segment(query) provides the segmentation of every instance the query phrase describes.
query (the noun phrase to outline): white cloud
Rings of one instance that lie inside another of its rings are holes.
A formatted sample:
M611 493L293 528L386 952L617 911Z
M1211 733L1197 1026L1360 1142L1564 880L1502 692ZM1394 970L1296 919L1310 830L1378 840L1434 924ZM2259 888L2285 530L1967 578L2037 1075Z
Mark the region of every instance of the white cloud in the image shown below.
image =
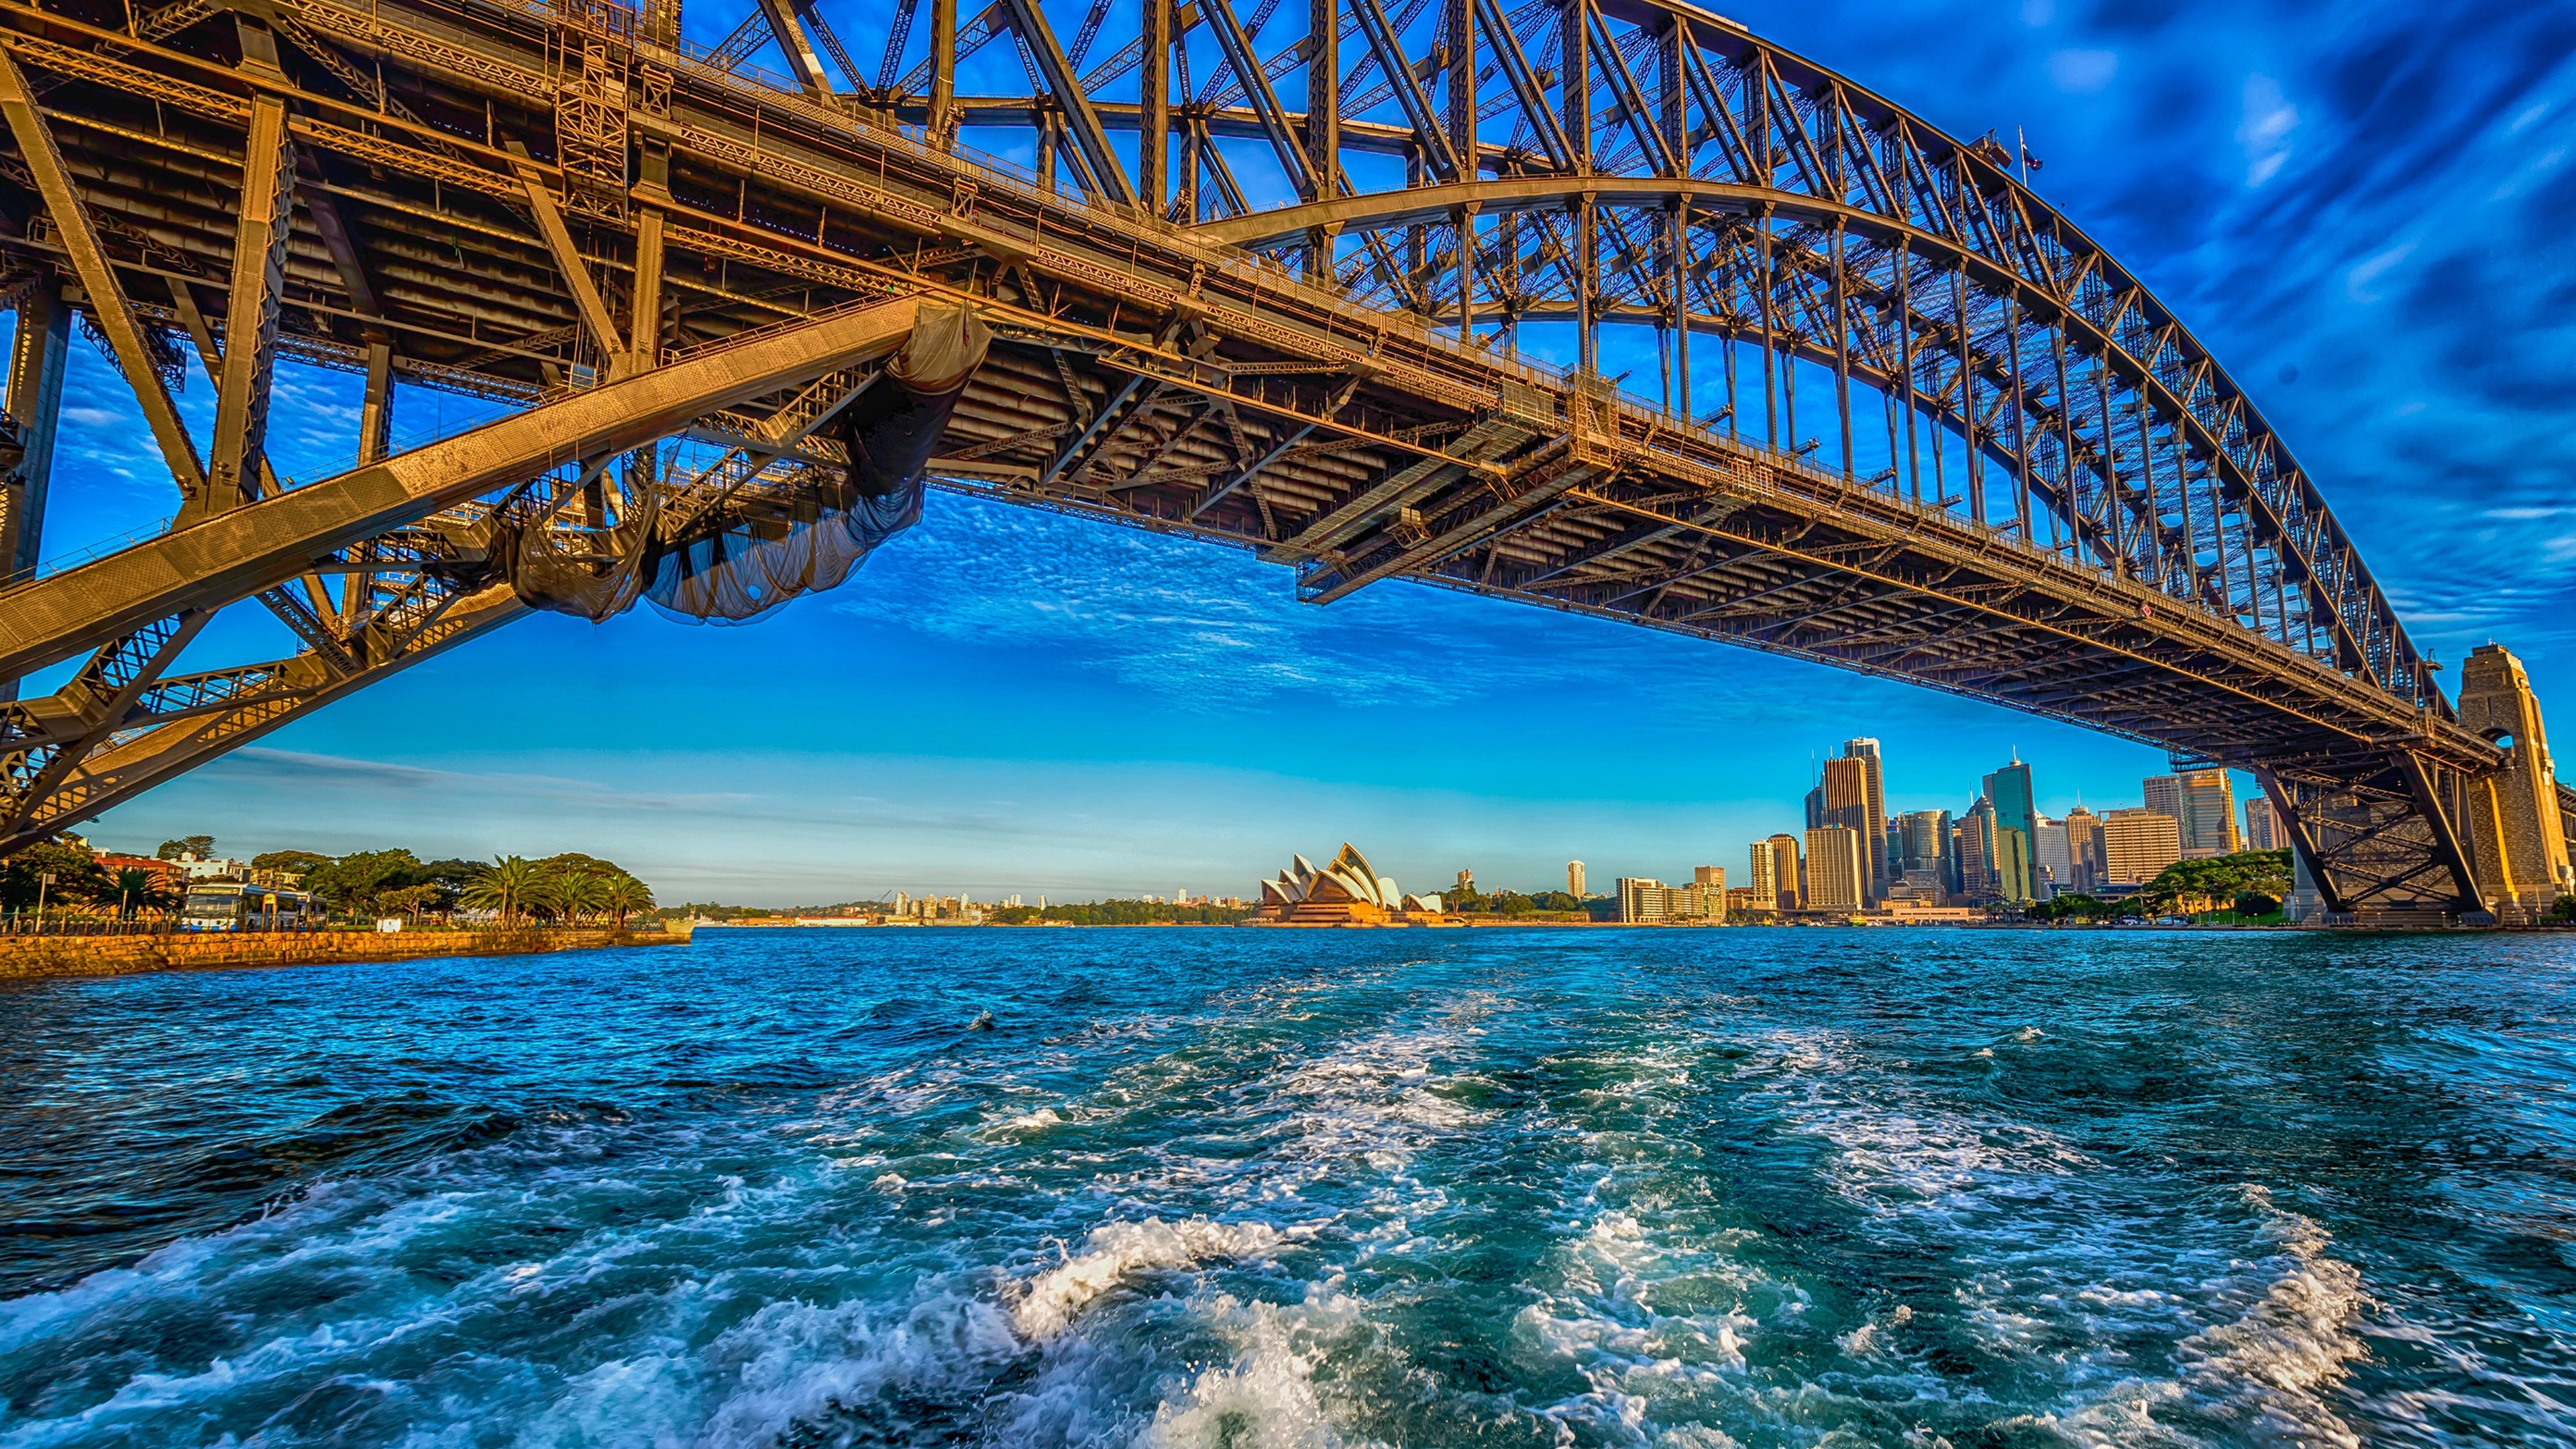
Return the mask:
M2260 187L2273 177L2287 161L2291 148L2291 139L2299 121L2299 112L2287 101L2277 81L2268 76L2257 74L2248 77L2244 89L2244 118L2237 135L2247 157L2247 187Z
M2367 304L2379 302L2381 295L2374 286L2380 277L2406 260L2416 248L2416 243L2408 242L2384 250L2356 265L2347 274L2347 293L2356 301Z
M2048 57L2047 66L2052 83L2061 91L2072 94L2091 94L2103 90L2117 75L2121 58L2116 51L2093 49L2070 49L2054 52Z

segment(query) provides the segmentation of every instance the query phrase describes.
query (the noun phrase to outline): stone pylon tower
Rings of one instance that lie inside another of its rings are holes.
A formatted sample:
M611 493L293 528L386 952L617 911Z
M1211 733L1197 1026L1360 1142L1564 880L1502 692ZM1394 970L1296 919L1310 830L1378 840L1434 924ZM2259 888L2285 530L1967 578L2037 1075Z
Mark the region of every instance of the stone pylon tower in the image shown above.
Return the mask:
M2463 668L2459 713L2463 725L2507 750L2503 767L2469 786L2469 829L2479 881L2499 910L2515 906L2534 913L2548 909L2560 893L2576 889L2552 763L2539 710L2522 664L2504 648L2491 644L2474 649Z

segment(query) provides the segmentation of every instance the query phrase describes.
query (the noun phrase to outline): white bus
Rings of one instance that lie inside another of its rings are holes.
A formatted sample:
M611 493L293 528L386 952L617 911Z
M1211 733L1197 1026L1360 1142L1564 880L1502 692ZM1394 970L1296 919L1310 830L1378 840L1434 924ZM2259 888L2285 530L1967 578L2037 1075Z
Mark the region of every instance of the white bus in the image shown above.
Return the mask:
M304 929L322 925L328 910L318 896L288 888L251 885L229 881L199 881L191 884L181 912L180 928L191 931L216 931Z

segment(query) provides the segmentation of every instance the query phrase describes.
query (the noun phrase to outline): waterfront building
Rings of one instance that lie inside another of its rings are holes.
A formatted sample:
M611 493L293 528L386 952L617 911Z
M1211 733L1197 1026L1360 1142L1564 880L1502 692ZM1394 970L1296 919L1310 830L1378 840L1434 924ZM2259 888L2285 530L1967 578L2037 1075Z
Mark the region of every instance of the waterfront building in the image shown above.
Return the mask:
M1861 831L1870 856L1871 899L1883 899L1887 886L1899 872L1887 851L1887 821L1883 761L1880 743L1876 738L1860 737L1847 740L1843 747L1845 759L1861 762L1864 799L1861 820L1854 826Z
M1797 837L1777 832L1755 848L1759 851L1767 851L1776 909L1783 911L1794 911L1803 908L1805 897L1804 868Z
M1871 775L1877 759L1848 755L1824 761L1821 826L1848 828L1860 842L1865 866L1875 863L1876 874L1865 871L1865 897L1872 900L1883 887L1884 817L1873 809Z
M1750 887L1729 887L1724 893L1727 913L1730 917L1738 913L1767 912L1776 909L1776 896L1771 896Z
M1867 881L1865 856L1861 836L1846 826L1828 825L1809 830L1806 835L1806 910L1849 913L1861 909L1866 902Z
M1713 886L1722 892L1725 887L1726 874L1723 867L1712 865L1702 865L1694 868L1693 883L1703 886Z
M1748 890L1762 903L1760 909L1777 909L1778 895L1778 884L1771 844L1765 840L1751 843L1749 854Z
M2244 827L2244 847L2249 850L2265 851L2284 848L2286 841L2285 833L2280 830L2274 809L2268 796L2257 794L2248 797L2243 805Z
M1568 893L1580 900L1586 897L1585 882L1585 863L1579 860L1569 861L1567 868Z
M2242 845L2235 826L2236 811L2230 775L2223 769L2185 771L2177 777L2180 833L2184 858L2199 858L2235 853Z
M2146 806L2112 810L2101 817L2104 858L2102 884L2133 886L2145 884L2167 867L2183 859L2179 819L2169 814Z
M1945 904L1951 896L1942 873L1937 870L1909 870L1889 886L1888 901L1935 906Z
M1664 886L1660 881L1647 878L1621 878L1616 882L1620 921L1626 924L1651 924L1671 921L1724 920L1727 902L1722 880L1714 887L1700 880L1683 886Z
M1347 841L1327 866L1317 869L1301 855L1292 856L1292 867L1261 883L1262 908L1273 920L1302 925L1380 925L1396 918L1439 920L1445 909L1440 897L1403 894L1391 877L1380 875Z

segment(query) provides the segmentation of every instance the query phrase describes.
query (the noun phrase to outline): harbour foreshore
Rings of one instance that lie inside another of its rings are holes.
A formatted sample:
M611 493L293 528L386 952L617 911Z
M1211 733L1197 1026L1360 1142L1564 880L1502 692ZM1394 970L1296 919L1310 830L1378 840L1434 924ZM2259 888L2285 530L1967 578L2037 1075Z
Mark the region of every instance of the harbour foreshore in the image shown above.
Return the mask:
M0 937L0 982L65 977L107 976L178 970L234 969L455 957L486 957L614 947L688 944L691 935L685 926L674 930L644 931L606 929L453 931L445 930L383 932L351 930L95 935L29 935Z

